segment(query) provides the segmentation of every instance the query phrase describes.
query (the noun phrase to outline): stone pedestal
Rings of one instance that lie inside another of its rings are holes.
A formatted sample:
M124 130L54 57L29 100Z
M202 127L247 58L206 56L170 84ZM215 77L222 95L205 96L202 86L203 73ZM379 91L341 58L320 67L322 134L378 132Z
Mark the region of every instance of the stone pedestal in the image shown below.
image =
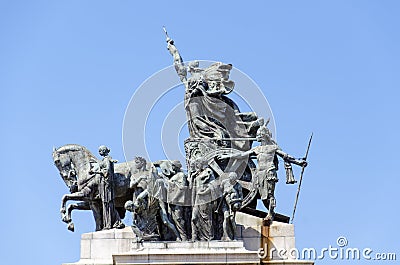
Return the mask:
M244 248L242 241L225 242L223 241L211 241L209 242L176 242L150 243L144 244L144 248L140 250L135 250L130 253L113 255L114 264L118 265L157 264L197 264L195 265L208 264L259 264L258 251L249 251Z
M278 252L284 250L289 251L295 247L294 226L289 224L275 222L270 226L263 226L262 219L242 213L237 213L236 219L238 240L234 241L185 242L150 242L136 243L136 237L129 226L123 229L115 229L83 234L81 241L81 256L79 261L75 263L65 263L64 265L132 265L157 264L212 264L216 265L223 264L291 264L314 265L313 261L302 261L294 259L289 255L283 256Z

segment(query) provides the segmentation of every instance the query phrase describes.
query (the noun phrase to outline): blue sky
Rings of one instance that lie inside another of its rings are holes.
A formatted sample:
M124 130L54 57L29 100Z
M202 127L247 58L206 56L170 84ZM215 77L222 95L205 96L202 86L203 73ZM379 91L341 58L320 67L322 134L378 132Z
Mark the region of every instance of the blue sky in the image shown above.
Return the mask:
M315 132L309 157L310 165L306 170L295 221L297 246L321 249L336 244L337 236L346 236L350 247L371 248L376 252L395 252L400 259L398 220L399 216L398 195L399 108L400 66L399 1L330 0L326 1L250 1L244 2L220 1L182 2L78 0L43 1L0 0L0 96L2 183L3 187L0 197L2 202L1 227L3 243L0 251L4 264L17 260L21 264L57 264L78 261L80 234L93 230L94 224L90 212L73 214L77 232L70 233L60 219L59 211L61 196L68 191L52 162L52 147L72 143L83 144L95 153L100 144L108 145L114 158L123 161L122 126L125 110L132 95L145 79L173 63L166 47L162 28L165 24L185 59L217 60L230 63L247 74L259 85L269 102L275 118L278 142L283 149L296 156L303 156L310 133ZM284 185L284 175L282 171L277 188L278 212L291 214L296 187ZM325 258L316 264L365 264L364 261L333 261ZM374 264L395 264L391 262L369 261Z

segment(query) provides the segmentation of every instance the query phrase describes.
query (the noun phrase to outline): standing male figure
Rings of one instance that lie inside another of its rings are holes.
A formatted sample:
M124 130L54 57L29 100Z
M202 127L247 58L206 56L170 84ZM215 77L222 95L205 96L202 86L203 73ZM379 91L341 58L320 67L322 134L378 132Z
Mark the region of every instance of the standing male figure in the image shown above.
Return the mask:
M275 214L274 210L276 206L276 202L274 194L275 189L275 185L278 180L277 172L278 168L278 156L282 157L286 163L292 163L303 167L307 166L307 162L304 160L298 160L284 152L280 148L272 138L271 133L265 125L262 125L257 131L256 138L260 145L255 147L248 151L225 155L218 157L221 159L232 157L255 156L257 160L258 165L253 176L256 178L255 184L257 185L258 191L265 206L269 211L265 221L272 222ZM288 179L286 183L291 184L295 183L294 179Z
M187 241L189 237L187 226L189 225L189 221L186 215L188 209L184 204L186 200L186 193L188 185L187 177L182 170L182 166L179 160L173 161L168 161L171 165L171 169L169 179L169 185L170 189L167 196L169 205L170 213L173 220L182 240Z

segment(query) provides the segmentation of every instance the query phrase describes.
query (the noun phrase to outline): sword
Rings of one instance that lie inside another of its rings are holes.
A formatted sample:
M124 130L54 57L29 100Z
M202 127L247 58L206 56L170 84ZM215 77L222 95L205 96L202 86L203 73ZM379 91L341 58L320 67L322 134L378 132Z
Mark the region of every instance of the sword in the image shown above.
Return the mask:
M293 224L294 217L297 205L300 192L303 176L305 168L304 166L303 166L301 171L299 183L295 200L294 207L292 215L291 222ZM308 145L305 156L303 159L305 162L307 159L308 155L312 139L313 135L313 132L310 137Z
M163 26L163 30L165 33L167 41L168 40L170 39L170 38L165 27L166 26Z

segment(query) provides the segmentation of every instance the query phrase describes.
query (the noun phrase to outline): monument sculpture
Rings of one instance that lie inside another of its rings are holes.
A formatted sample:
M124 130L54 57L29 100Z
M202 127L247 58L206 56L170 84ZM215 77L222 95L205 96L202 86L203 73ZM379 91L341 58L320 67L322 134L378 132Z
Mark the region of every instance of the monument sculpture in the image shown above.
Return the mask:
M275 213L276 204L275 185L278 180L277 171L280 157L284 163L287 184L297 183L293 175L292 164L302 167L303 171L307 164L304 158L297 159L282 151L273 138L267 126L269 121L268 117L259 117L255 112L241 112L238 105L227 96L234 90L235 82L229 78L232 65L219 62L202 69L198 61L185 63L173 41L164 29L166 36L167 48L172 56L175 69L185 88L184 97L184 105L189 133L189 138L184 141L187 171L183 170L181 162L177 160L162 160L150 162L142 157L136 157L131 161L120 163L109 156L110 149L103 145L99 147L100 160L84 147L76 144L66 145L53 150L53 160L70 192L62 197L61 210L62 221L66 223L69 230L74 231L74 224L70 215L73 210L92 210L97 231L106 231L112 229L124 229L125 225L129 226L137 243L144 247L143 242L210 242L215 239L223 242L244 241L243 232L238 233L237 215L244 216L255 216L251 218L263 218L262 226L272 226L274 220L288 222L289 218ZM266 216L256 209L257 199L261 199L268 211ZM132 213L133 224L124 224L122 221L127 211ZM78 201L67 206L67 201Z

